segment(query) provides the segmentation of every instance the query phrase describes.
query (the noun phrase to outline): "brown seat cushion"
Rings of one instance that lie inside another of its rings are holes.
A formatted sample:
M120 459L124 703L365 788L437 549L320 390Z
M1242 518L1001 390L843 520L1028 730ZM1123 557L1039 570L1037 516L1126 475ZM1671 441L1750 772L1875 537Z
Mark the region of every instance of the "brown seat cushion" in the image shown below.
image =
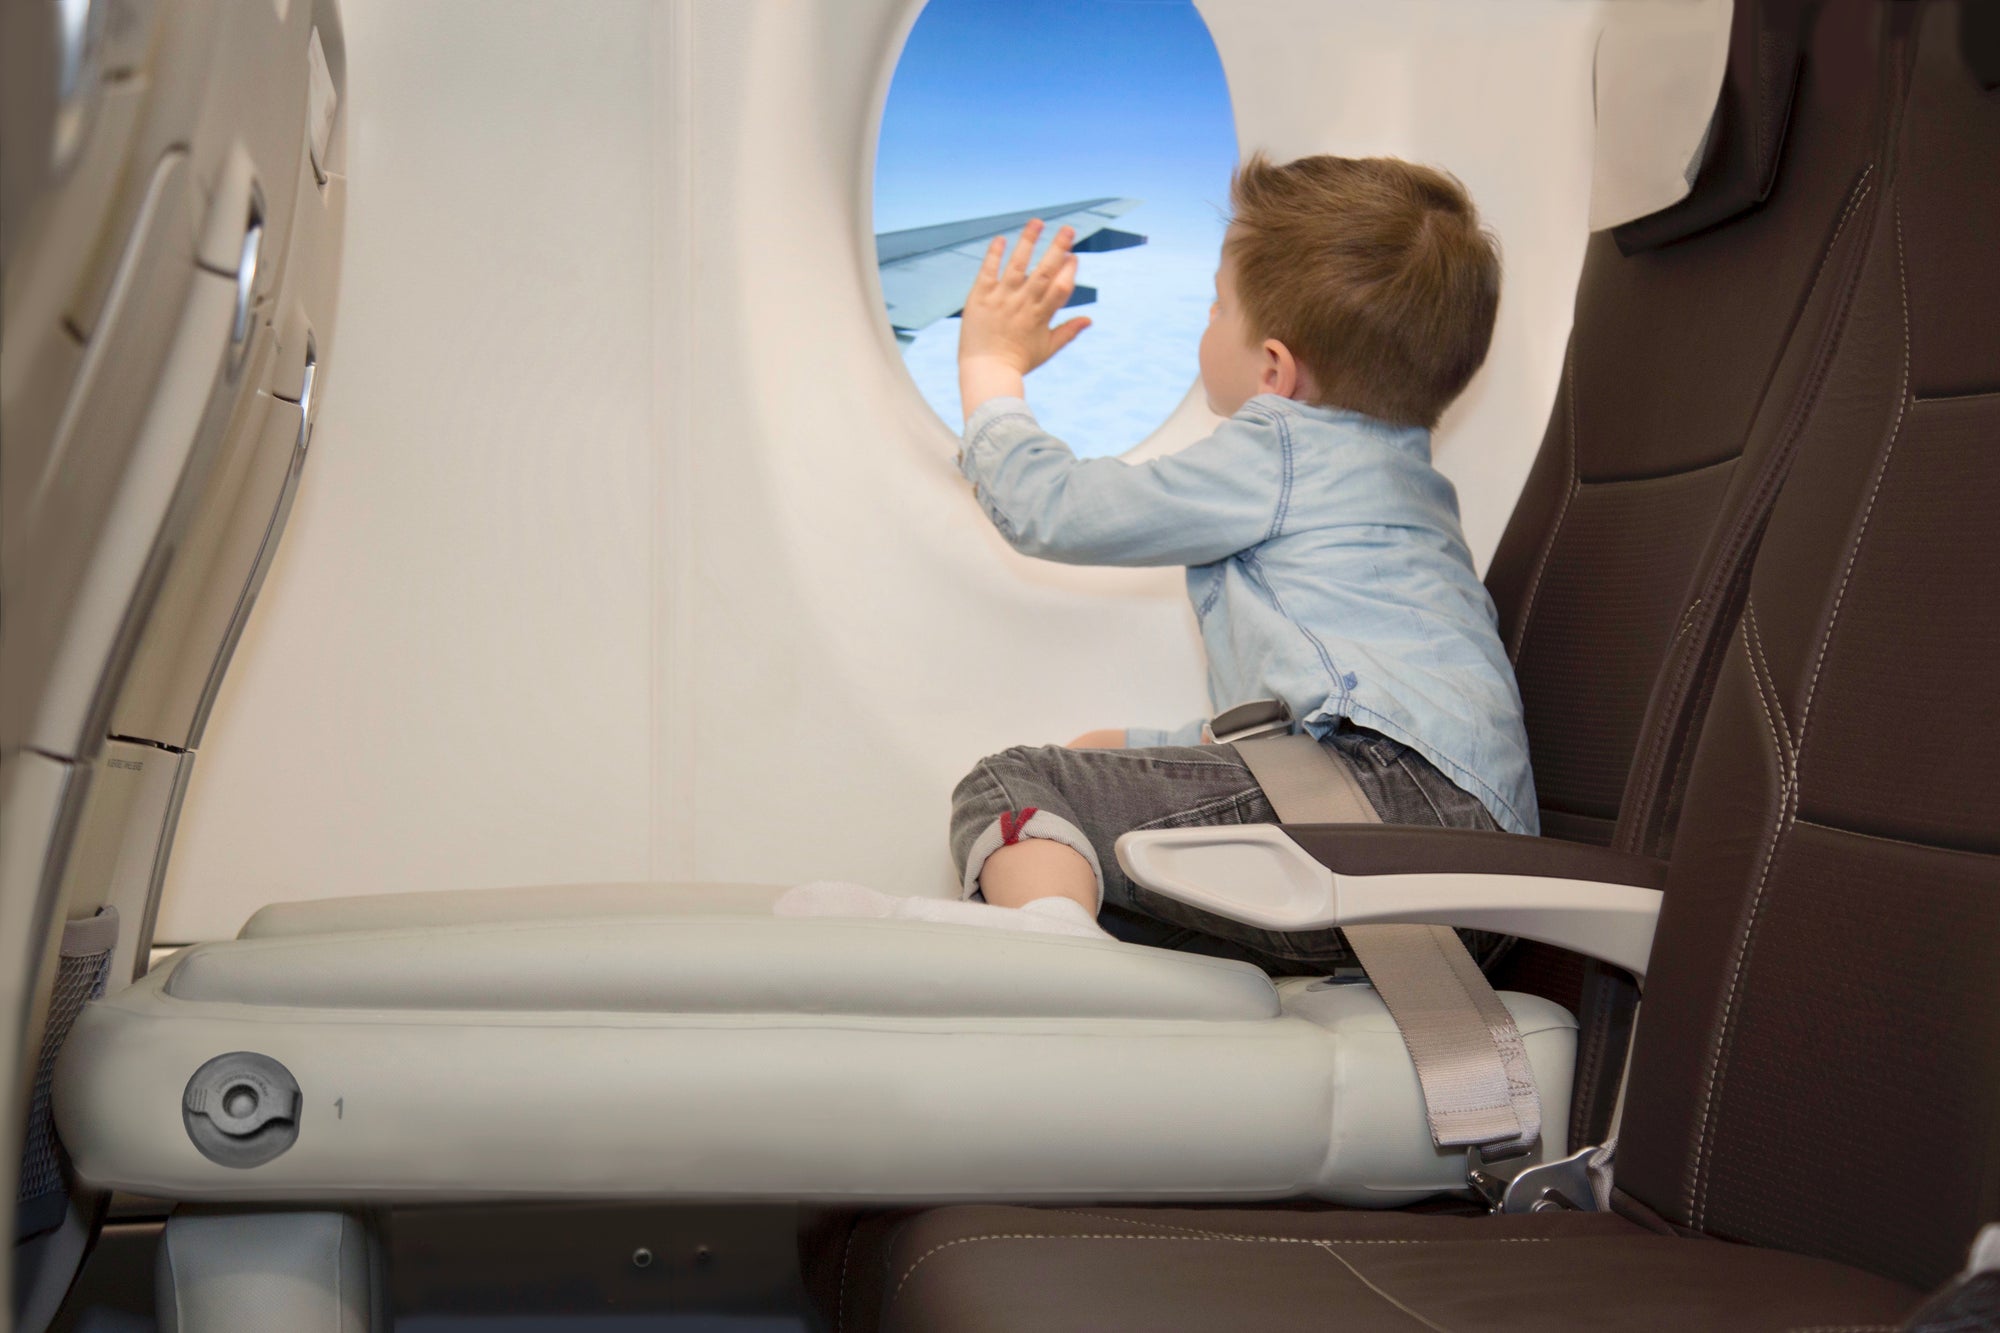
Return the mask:
M837 1248L842 1271L828 1271L829 1323L840 1333L876 1328L897 1333L1033 1333L1330 1328L1350 1333L1428 1329L1488 1333L1565 1328L1780 1333L1893 1330L1921 1298L1920 1293L1882 1278L1817 1259L1715 1241L1665 1236L1608 1213L1472 1217L1275 1208L1037 1208L973 1205L863 1220Z

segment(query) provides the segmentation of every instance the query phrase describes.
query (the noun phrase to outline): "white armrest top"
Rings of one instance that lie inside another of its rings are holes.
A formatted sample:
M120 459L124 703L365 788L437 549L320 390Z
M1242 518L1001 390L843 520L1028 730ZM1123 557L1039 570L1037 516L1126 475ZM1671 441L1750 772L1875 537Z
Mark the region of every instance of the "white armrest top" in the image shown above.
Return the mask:
M239 931L240 939L437 926L455 926L517 921L568 921L611 916L751 915L766 912L787 886L731 883L623 882L389 893L270 904L258 910Z
M1442 873L1347 875L1328 869L1273 824L1128 832L1116 844L1118 860L1131 878L1151 890L1227 918L1268 929L1294 931L1379 923L1433 924L1496 931L1571 949L1644 977L1662 896L1659 890L1620 884L1508 874Z
M176 1000L295 1008L547 1012L849 1014L947 1017L1021 1017L1237 1020L1273 1018L1280 1012L1275 990L1261 970L1244 963L1104 941L889 920L712 915L679 917L604 917L578 921L530 921L242 940L193 947L172 960L163 993Z

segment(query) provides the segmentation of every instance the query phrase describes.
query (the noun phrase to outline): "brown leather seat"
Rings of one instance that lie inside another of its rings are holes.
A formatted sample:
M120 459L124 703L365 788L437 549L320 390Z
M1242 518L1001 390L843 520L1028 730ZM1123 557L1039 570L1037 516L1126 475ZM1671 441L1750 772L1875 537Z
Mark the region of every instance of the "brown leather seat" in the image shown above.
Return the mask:
M1692 585L1737 604L1706 649L1686 627L1715 607L1690 604L1639 732L1684 716L1701 722L1692 738L1660 740L1661 765L1645 778L1654 826L1673 828L1670 874L1627 1091L1613 1214L1484 1218L1291 1209L955 1208L870 1222L816 1255L838 1327L948 1330L1327 1327L1476 1330L1576 1327L1856 1330L1893 1327L1925 1291L1953 1275L1977 1229L2000 1209L2000 703L2000 277L2000 99L1966 71L1957 4L1831 0L1812 23L1776 204L1820 116L1864 104L1881 135L1841 206L1808 241L1808 268L1836 275L1805 300L1757 419L1792 456L1763 472L1773 491L1753 532L1716 532ZM1696 384L1652 405L1705 428ZM1650 533L1649 519L1605 517L1604 532ZM1733 337L1735 304L1709 313L1717 340ZM1724 577L1735 539L1755 560Z
M1691 198L1662 214L1591 238L1579 280L1572 336L1544 440L1486 577L1522 690L1544 835L1663 855L1667 846L1637 836L1651 811L1625 810L1635 756L1666 719L1647 716L1665 660L1727 632L1736 612L1726 590L1744 566L1796 444L1796 421L1824 389L1823 357L1843 328L1857 242L1878 207L1895 92L1881 35L1867 4L1837 3L1809 31L1789 0L1738 4L1730 60L1709 162Z
M1685 782L1685 758L1713 687L1715 663L1741 608L1743 574L1801 442L1800 426L1828 390L1826 362L1844 334L1861 251L1882 207L1902 86L1873 5L1835 2L1813 22L1799 0L1736 5L1728 71L1704 169L1690 198L1661 213L1592 238L1580 278L1571 344L1544 443L1487 576L1522 692L1545 834L1661 857L1670 852ZM1637 992L1627 978L1542 945L1526 944L1495 978L1497 985L1541 993L1574 1009L1581 1023L1571 1139L1596 1141L1606 1133Z
M1330 1211L1162 1209L1035 1209L971 1206L929 1212L900 1227L878 1258L880 1272L850 1272L829 1319L833 1328L974 1333L1138 1330L1229 1333L1323 1327L1345 1332L1476 1329L1488 1333L1570 1328L1763 1333L1894 1328L1920 1296L1901 1284L1817 1259L1704 1240L1668 1239L1615 1215L1568 1213L1472 1218Z

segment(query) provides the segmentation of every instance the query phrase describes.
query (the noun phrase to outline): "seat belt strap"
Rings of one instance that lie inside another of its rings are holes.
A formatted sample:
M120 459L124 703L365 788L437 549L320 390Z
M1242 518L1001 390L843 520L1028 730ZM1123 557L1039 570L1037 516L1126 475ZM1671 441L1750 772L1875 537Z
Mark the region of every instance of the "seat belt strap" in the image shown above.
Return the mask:
M1528 1148L1540 1138L1540 1099L1518 1027L1452 928L1430 925L1390 924L1342 927L1344 934L1397 1025L1421 1083L1432 1138L1439 1147ZM1287 823L1380 823L1380 818L1351 771L1310 735L1296 734L1237 741L1236 749L1281 820Z

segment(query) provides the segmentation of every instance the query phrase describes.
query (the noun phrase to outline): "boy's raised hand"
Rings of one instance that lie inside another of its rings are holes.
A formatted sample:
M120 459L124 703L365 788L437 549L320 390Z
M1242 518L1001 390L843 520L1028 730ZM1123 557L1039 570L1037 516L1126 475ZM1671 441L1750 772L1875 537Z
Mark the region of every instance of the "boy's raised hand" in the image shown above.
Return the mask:
M1068 225L1060 228L1039 263L1030 272L1029 257L1045 225L1038 219L1028 222L1003 266L1006 238L994 237L963 309L959 353L961 399L967 416L989 398L1022 395L1024 376L1073 341L1092 321L1081 315L1051 329L1048 322L1074 292L1077 261L1071 250L1075 233Z

